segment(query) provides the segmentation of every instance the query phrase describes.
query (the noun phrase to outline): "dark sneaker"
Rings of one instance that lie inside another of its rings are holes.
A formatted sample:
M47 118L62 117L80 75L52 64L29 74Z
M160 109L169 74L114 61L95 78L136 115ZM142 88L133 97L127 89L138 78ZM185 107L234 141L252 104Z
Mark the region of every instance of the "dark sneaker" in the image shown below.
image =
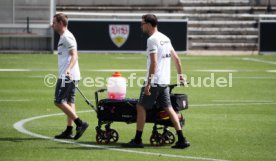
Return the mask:
M187 141L183 141L185 142L176 142L176 144L170 148L182 149L186 148L190 146L190 143Z
M122 143L122 147L129 148L144 148L144 146L142 142L138 143L135 142L133 138L129 143L123 144Z
M73 139L72 133L70 133L63 131L65 132L63 132L60 134L55 136L54 138L57 139Z
M80 138L87 128L88 128L89 124L85 122L83 122L81 126L77 126L76 129L76 135L74 136L74 140L76 140Z

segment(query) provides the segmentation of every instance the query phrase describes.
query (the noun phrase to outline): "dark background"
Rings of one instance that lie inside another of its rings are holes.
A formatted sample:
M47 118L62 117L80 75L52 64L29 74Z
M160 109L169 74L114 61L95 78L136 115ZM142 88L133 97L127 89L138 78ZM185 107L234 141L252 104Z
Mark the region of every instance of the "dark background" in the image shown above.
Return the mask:
M259 46L260 52L275 52L276 50L276 21L266 22L262 22L261 20L260 25L260 35L259 39L260 47Z
M141 21L90 21L70 20L69 23L68 29L72 32L75 37L77 41L78 46L78 50L97 51L146 51L146 41L148 37L146 34L142 33L141 26ZM173 45L176 51L187 51L187 21L162 21L158 23L158 30L166 35L170 38ZM113 43L109 35L109 24L128 24L130 29L128 38L124 44L119 48ZM57 50L57 46L59 35L55 33L54 44L54 49Z

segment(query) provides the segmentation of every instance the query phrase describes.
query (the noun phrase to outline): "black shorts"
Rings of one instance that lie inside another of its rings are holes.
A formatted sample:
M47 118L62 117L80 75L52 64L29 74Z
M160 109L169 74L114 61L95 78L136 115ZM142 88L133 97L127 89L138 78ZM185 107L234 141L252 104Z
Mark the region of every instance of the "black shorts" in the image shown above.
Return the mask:
M138 104L143 106L146 110L152 109L153 108L155 103L157 104L157 108L158 107L164 108L171 107L171 102L170 98L169 87L168 86L160 85L155 85L150 88L151 95L147 96L148 95L144 95L144 87L141 88L141 91L139 100Z
M75 103L75 97L76 89L75 84L79 83L77 82L79 81L70 81L66 80L66 81L62 79L58 79L57 84L56 82L55 96L54 101L55 103L60 104L64 102L73 103Z

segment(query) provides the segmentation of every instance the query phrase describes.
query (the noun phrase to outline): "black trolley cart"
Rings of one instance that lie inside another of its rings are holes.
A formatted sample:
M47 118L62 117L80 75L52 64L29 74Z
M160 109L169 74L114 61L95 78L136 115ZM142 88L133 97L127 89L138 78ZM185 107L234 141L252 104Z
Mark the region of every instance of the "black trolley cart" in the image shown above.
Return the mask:
M96 111L98 120L98 124L96 127L96 140L98 144L116 143L119 138L119 134L116 130L111 128L111 124L114 122L119 122L132 123L136 122L136 115L137 117L136 109L137 99L125 99L121 100L105 99L99 99L99 94L108 90L106 89L100 89L95 92L96 109L92 104L83 94L77 86L76 88L84 98L87 104L89 105ZM175 138L174 134L170 131L168 127L174 127L167 113L160 108L155 103L155 107L151 110L147 110L146 123L154 123L153 128L150 140L151 145L160 146L166 144L172 144L175 142ZM186 94L180 94L172 93L173 88L179 85L176 84L167 85L170 87L171 102L174 110L177 112L180 124L183 128L185 121L183 115L179 112L188 108L188 98ZM159 130L164 130L161 132L157 131Z

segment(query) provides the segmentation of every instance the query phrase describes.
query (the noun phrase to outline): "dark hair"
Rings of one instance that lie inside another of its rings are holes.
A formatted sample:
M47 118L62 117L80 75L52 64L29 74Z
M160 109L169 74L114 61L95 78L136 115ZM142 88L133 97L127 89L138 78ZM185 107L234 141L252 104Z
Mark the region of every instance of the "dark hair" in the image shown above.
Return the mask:
M61 13L57 13L59 14L54 15L54 18L56 18L56 20L59 24L61 21L64 25L65 26L69 25L68 24L68 18L65 14Z
M153 14L145 14L147 15L143 15L142 18L146 23L150 23L153 27L156 27L158 23L157 17Z

